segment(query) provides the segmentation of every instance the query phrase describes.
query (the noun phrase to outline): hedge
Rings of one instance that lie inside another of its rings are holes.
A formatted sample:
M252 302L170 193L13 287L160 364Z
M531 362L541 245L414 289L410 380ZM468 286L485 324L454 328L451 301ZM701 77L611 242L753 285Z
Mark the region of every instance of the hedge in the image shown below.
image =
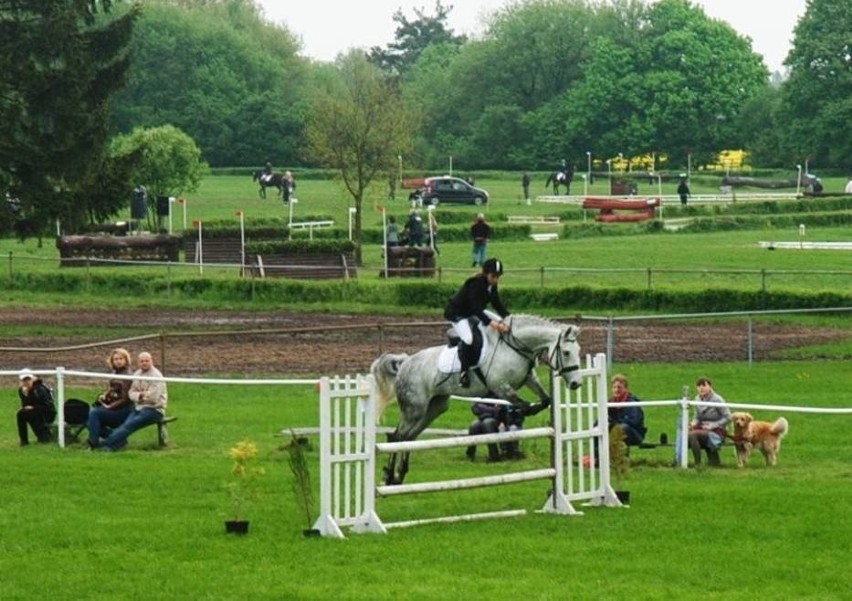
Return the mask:
M383 307L404 307L438 315L449 297L455 292L454 286L432 282L408 281L365 282L356 280L319 282L284 280L219 280L154 277L140 278L132 274L69 273L61 272L51 274L25 273L1 280L0 289L37 291L46 293L89 294L98 298L147 298L167 296L183 300L209 301L214 304L249 301L270 302L286 307L343 302L381 312ZM512 310L534 312L543 308L571 311L592 311L596 313L622 311L701 312L844 307L852 306L852 295L837 293L777 292L747 291L721 288L701 291L684 291L672 289L642 289L578 286L557 288L515 287L504 287L503 296Z

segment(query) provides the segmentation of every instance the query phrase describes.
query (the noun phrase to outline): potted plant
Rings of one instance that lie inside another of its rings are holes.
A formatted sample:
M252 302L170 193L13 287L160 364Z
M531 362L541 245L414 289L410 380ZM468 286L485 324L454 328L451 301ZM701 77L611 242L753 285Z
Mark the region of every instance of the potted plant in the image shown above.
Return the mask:
M294 477L293 484L297 503L306 519L308 527L302 531L305 537L320 536L320 531L311 527L313 520L313 496L309 470L305 456L305 451L310 448L310 444L306 438L297 436L291 429L292 439L281 448L288 453L288 462Z
M249 521L245 519L245 509L254 492L254 480L265 472L262 468L254 466L258 451L257 446L249 440L245 440L238 443L229 451L229 455L234 461L231 473L232 477L227 486L229 490L232 504L233 519L225 522L226 533L247 534L249 527Z
M615 493L620 502L625 505L629 505L630 499L630 491L622 489L622 481L627 477L630 466L625 432L620 426L616 425L609 431L609 447L610 463L615 482Z

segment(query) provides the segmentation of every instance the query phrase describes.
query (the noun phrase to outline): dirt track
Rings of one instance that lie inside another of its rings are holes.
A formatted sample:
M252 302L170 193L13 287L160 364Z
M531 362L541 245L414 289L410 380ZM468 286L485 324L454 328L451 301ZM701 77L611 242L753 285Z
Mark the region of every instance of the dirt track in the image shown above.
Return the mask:
M443 342L447 323L436 319L414 328L405 318L374 315L312 314L277 312L158 310L106 311L1 309L0 322L6 325L86 327L107 327L112 334L99 338L75 336L7 337L0 339L0 347L29 349L0 352L0 364L8 368L65 366L72 369L105 370L104 358L116 343L66 351L28 352L32 350L74 346L145 335L165 335L148 340L123 343L133 353L150 349L169 375L281 375L365 373L373 359L382 351L409 352ZM617 326L613 355L621 362L712 361L743 360L747 359L747 329L744 321L725 325L696 325L680 322L665 324L650 322ZM755 359L772 359L780 350L849 338L848 331L786 326L757 326L754 333ZM606 332L603 324L583 323L580 341L584 354L606 351ZM332 328L318 332L290 332L315 327ZM201 332L219 331L219 335L195 335ZM272 330L289 330L283 333L268 333Z

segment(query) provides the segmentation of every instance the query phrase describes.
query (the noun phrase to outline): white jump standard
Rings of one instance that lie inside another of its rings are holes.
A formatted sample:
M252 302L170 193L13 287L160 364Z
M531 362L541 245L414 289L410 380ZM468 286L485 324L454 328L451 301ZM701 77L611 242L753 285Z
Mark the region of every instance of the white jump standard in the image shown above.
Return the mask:
M373 378L369 376L322 378L320 382L320 477L321 515L313 527L323 536L344 538L343 528L350 528L354 532L386 533L389 529L432 523L444 523L523 515L527 509L507 510L409 520L389 523L381 521L376 508L377 498L388 498L406 494L449 491L539 480L551 480L550 495L540 512L567 515L581 515L573 504L621 506L610 485L607 419L607 380L605 355L599 354L592 360L587 356L585 368L579 371L584 383L581 388L571 390L560 375L553 375L553 402L551 408L551 425L503 433L377 443L377 402ZM379 453L408 452L546 437L552 441L549 465L540 468L494 475L433 482L381 485L376 484ZM593 461L588 465L582 459L591 454Z

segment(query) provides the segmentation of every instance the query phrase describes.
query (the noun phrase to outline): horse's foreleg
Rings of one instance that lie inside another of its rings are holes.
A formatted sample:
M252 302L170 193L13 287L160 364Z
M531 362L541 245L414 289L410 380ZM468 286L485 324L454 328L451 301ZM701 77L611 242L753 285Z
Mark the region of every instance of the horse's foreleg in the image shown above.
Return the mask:
M546 407L552 403L552 398L544 388L534 368L530 372L525 383L538 397L541 403Z
M389 457L387 465L384 468L384 481L386 485L391 485L399 483L396 478L395 474L397 453L392 453Z
M400 484L404 481L405 477L409 470L410 453L411 452L407 451L403 453L402 452L399 468L397 475L397 481L396 483Z

